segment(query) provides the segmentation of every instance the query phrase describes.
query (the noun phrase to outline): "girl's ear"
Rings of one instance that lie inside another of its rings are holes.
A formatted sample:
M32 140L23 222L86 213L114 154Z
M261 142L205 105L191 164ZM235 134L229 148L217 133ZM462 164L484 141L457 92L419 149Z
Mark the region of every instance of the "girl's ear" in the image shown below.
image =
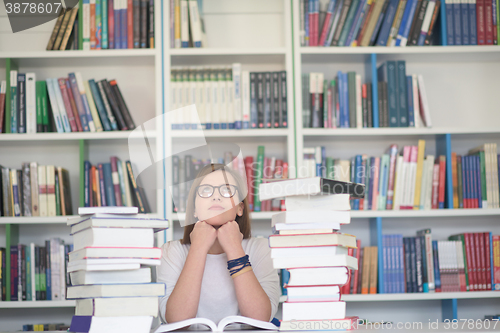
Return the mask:
M237 215L241 217L243 214L244 206L243 202L241 202L238 204Z

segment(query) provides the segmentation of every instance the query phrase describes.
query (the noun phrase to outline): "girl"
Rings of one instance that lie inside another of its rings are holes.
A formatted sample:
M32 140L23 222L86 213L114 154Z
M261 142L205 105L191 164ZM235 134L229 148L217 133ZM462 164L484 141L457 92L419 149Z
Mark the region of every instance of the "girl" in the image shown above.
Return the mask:
M277 271L273 268L267 238L252 238L248 203L245 194L246 187L238 175L222 164L209 164L199 171L189 192L186 207L186 223L183 240L167 242L162 248L162 260L157 272L158 282L166 282L166 295L160 301L160 314L163 321L169 323L196 317L202 317L210 319L217 323L223 318L230 315L240 315L269 322L276 312L281 294Z

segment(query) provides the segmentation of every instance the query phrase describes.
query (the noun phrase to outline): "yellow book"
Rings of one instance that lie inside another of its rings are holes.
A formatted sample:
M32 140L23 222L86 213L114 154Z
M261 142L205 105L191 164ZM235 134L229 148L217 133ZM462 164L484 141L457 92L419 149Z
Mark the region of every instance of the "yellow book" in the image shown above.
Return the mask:
M175 0L174 3L174 47L176 48L180 48L181 46L181 25L180 4L180 0Z
M370 271L369 294L376 294L377 292L378 264L378 248L377 246L373 246L371 247L370 260Z
M452 152L451 156L452 176L453 197L453 208L455 209L459 208L458 191L458 182L457 161L457 157L455 152Z
M363 257L362 270L363 268L361 279L362 279L361 284L361 294L368 294L369 288L370 266L370 257L371 251L370 247L364 247L363 252Z
M425 151L425 140L419 140L418 143L417 167L416 174L415 188L414 205L413 209L418 210L420 205L420 200L422 180L423 166Z

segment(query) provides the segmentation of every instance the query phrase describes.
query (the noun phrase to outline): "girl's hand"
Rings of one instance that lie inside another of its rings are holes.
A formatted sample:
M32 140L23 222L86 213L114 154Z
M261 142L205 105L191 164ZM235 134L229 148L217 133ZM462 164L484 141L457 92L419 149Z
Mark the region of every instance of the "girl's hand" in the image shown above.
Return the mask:
M238 258L245 255L241 245L243 237L243 235L240 231L238 223L235 221L231 221L226 223L219 227L217 231L217 235L218 241L225 253L226 253L229 260Z
M217 238L217 230L213 226L209 224L204 221L198 221L194 226L193 230L190 234L191 248L195 248L200 249L206 253L208 252L214 243Z

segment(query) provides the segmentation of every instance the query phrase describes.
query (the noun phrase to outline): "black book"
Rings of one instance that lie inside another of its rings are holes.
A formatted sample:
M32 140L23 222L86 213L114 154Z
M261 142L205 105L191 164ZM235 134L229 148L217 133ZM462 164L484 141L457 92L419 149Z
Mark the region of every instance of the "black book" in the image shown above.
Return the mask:
M133 174L131 163L130 161L126 161L126 165L129 178L133 193L133 198L135 201L139 210L139 213L143 214L147 212L146 211L141 195L139 191L139 188L136 182L136 179Z
M415 244L416 266L416 274L417 288L416 292L423 292L423 271L424 271L423 267L422 248L423 244L421 242L421 237L415 237Z
M140 48L145 48L147 47L148 25L148 14L149 0L141 0L140 7Z
M50 240L46 240L45 243L45 248L44 252L45 256L45 275L46 287L45 300L52 300L52 291L51 270L51 263L50 252L51 254Z
M280 72L279 81L279 92L280 100L279 123L279 127L287 128L287 114L288 110L287 103L287 88L286 71L282 71Z
M46 263L47 263L46 256L47 256L46 252L47 252L45 247L39 247L39 269L40 291L40 300L47 300L46 288L47 284Z
M378 113L379 123L379 127L384 127L383 112L384 107L383 104L383 81L379 81L377 82L378 90Z
M271 123L272 127L277 128L281 127L280 124L280 103L281 103L279 90L280 86L279 78L280 74L279 72L273 72L271 78L271 89L272 87L271 96L272 96L271 103Z
M414 25L412 24L407 44L409 45L416 46L418 43L418 39L420 35L422 25L428 3L428 0L421 0L423 1L418 1L417 6L415 13L414 20Z
M1 277L0 296L2 301L6 301L6 275L7 271L6 262L6 248L1 248L1 258L0 256L1 263L0 263L2 271L1 272Z
M409 293L413 292L413 286L411 282L411 259L410 244L410 240L408 237L404 237L403 239L404 253L404 258L405 258L404 262L405 274L406 292Z
M367 93L365 93L365 97L362 97L362 107L363 123L363 127L366 128L368 127L368 112L367 97ZM364 85L366 91L367 88L365 84L365 86Z
M258 128L258 116L257 95L257 90L258 82L257 77L258 73L252 72L250 74L250 128Z
M140 48L140 0L133 0L133 48Z
M264 75L264 121L263 119L264 128L270 128L272 127L271 118L272 108L271 110L272 102L272 92L271 77L271 73L269 72L265 72Z
M148 18L149 16L148 27L149 25L148 36L148 47L151 48L155 48L154 41L154 0L150 0L148 9L149 13Z
M116 100L129 130L133 130L136 126L132 118L129 110L121 92L116 81L117 80L111 80L109 83L115 95Z
M388 86L387 82L383 81L382 84L382 102L383 110L382 108L383 123L383 127L389 127L389 118L388 114L389 112L388 107L389 109L388 102Z
M374 127L373 126L373 116L372 91L372 85L371 83L367 83L366 85L367 95L367 126L370 128Z
M26 245L18 245L18 250L21 250L17 252L20 254L21 274L22 297L23 302L27 299L26 286L26 249L27 251ZM18 261L19 263L19 258Z
M35 265L34 269L35 269L36 289L34 292L32 289L32 295L35 295L35 299L37 300L41 300L41 292L40 287L41 289L40 280L40 248L39 246L35 246Z
M102 79L104 80L101 80L104 91L107 99L111 108L112 112L114 116L117 121L120 130L128 130L126 123L122 114L120 111L117 101L110 84L109 83L106 79Z
M265 85L264 78L264 73L257 73L257 128L264 128L264 83Z
M338 42L340 38L341 33L347 17L349 9L350 9L352 0L345 0L342 8L340 16L339 23L336 28L332 42L332 46L338 46Z

